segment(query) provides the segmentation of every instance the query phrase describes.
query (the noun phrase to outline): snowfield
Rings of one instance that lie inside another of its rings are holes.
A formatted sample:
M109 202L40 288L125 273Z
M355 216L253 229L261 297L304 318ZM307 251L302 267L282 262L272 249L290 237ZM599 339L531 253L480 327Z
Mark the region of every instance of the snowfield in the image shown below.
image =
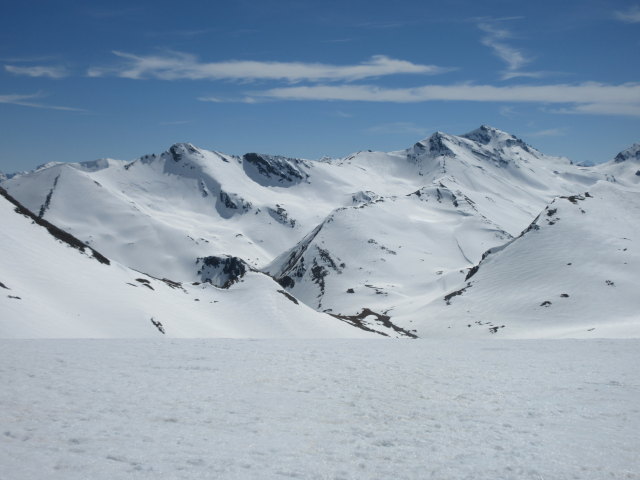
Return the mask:
M0 477L7 480L48 479L260 479L283 478L326 479L640 479L640 340L431 341L427 340L179 340L162 338L158 340L0 340Z

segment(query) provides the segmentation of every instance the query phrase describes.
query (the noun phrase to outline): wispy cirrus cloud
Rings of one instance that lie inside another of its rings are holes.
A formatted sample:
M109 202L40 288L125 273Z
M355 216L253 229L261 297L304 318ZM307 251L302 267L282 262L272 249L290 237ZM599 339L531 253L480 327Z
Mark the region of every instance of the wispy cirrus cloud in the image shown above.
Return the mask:
M504 80L520 77L531 78L540 78L548 75L548 72L536 71L523 71L522 68L534 60L522 50L514 47L506 41L512 39L513 35L511 31L502 25L504 21L519 19L521 17L513 17L502 19L483 19L477 23L477 27L486 34L481 40L482 44L492 49L494 54L506 63L506 69L501 72L501 78Z
M244 96L231 97L208 96L202 96L197 98L197 100L202 102L217 103L244 103L251 104L268 102L270 100L267 98L259 98L251 96L244 95Z
M627 23L640 23L640 5L635 5L624 11L614 11L614 18L620 21Z
M219 62L202 62L194 55L178 52L170 52L160 55L137 55L114 50L115 55L124 60L123 64L112 67L95 67L88 70L89 77L112 76L134 79L145 79L152 78L164 80L232 80L243 81L266 80L284 80L289 82L310 81L352 81L375 77L402 74L439 74L452 69L438 66L416 64L408 61L395 59L382 55L377 55L364 62L353 65L336 65L319 63L247 61L235 60Z
M67 111L84 112L85 110L78 108L45 104L33 100L44 97L44 96L41 92L33 94L10 94L0 95L0 104L10 104L34 108Z
M284 100L361 101L372 102L410 103L436 101L503 102L516 103L563 104L569 106L555 113L572 113L640 116L640 83L628 83L616 85L589 82L578 84L525 85L509 86L477 85L468 83L452 85L429 85L412 88L384 88L371 85L323 85L282 87L247 93L250 97Z
M566 131L562 128L553 128L551 129L547 129L531 132L524 135L530 137L549 137L566 136Z
M499 110L500 115L509 118L511 118L516 115L516 112L514 107L510 105L505 105L507 106L501 106Z
M518 70L523 66L532 61L525 56L523 52L505 43L504 40L512 38L512 33L507 29L499 27L494 23L488 22L480 22L477 27L487 34L481 41L486 46L491 48L497 56L505 62L509 71L514 71Z
M4 68L7 72L17 75L36 77L47 77L55 79L66 78L69 74L68 70L62 66L27 66L5 65Z
M551 110L553 113L572 114L606 115L627 116L635 116L640 117L640 103L584 103L561 109Z

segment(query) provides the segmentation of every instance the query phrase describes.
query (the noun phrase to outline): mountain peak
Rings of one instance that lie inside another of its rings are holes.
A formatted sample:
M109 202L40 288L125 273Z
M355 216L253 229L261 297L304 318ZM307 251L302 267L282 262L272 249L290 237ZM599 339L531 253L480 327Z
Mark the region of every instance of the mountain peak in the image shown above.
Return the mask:
M508 133L490 126L482 124L479 128L460 136L484 145L497 141L502 141L510 139L517 139L512 135Z
M414 155L424 154L426 152L433 156L453 156L454 154L452 150L446 145L446 142L451 140L451 136L441 131L437 131L430 136L416 143L410 149Z
M485 146L490 146L509 147L518 146L529 153L533 153L532 148L519 138L509 133L493 127L484 124L472 131L459 136Z
M78 163L77 165L86 171L92 171L90 172L102 170L107 168L112 164L112 159L104 158L88 161Z
M640 161L640 143L635 143L630 147L618 153L614 159L614 163L620 163L624 162L628 160L636 160Z
M176 163L181 161L185 155L202 155L201 151L196 147L190 143L175 143L169 148L168 152L171 157Z

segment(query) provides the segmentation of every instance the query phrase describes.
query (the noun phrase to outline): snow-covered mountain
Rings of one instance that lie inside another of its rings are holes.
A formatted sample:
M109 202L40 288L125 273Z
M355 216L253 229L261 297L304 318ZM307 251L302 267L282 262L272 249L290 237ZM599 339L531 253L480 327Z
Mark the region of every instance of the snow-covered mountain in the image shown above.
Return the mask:
M307 304L318 310L353 315L366 308L386 313L405 299L428 292L438 294L460 278L460 267L471 267L487 248L509 241L511 235L479 213L475 203L459 191L457 195L443 184L439 183L402 196L381 197L362 204L337 209L296 246L280 255L266 268L282 285Z
M633 147L606 164L583 168L564 158L546 156L513 135L487 126L483 126L460 137L438 132L404 150L389 153L364 151L343 158L312 161L252 153L239 157L201 149L189 144L176 144L160 155L147 155L130 162L108 159L78 164L51 164L1 180L4 188L36 215L64 229L117 263L158 278L171 278L185 285L195 282L213 285L200 288L231 287L226 292L249 288L249 278L260 278L273 291L282 290L304 305L359 326L398 336L427 335L449 329L452 315L465 322L473 308L458 312L455 299L448 306L442 298L465 287L469 271L477 266L486 251L530 243L522 234L542 211L552 209L560 197L573 197L589 190L599 213L582 217L591 239L611 240L611 232L622 227L602 213L618 199L623 210L635 204L640 177L639 145ZM553 249L545 243L531 243L530 247L542 262ZM573 228L561 238L579 247L583 230ZM506 292L521 280L514 272L502 277ZM501 301L504 314L490 313L504 319L516 310ZM531 329L512 330L536 336L534 318ZM536 289L525 287L525 295L533 299ZM576 247L586 259L595 252ZM597 235L598 227L613 221L609 228ZM482 329L467 328L466 333L480 334ZM259 272L272 276L279 284ZM488 300L478 294L479 302Z
M175 144L164 154L144 156L132 162L106 159L78 164L47 164L30 173L15 175L2 185L28 208L122 263L158 276L163 275L184 279L197 279L196 258L212 255L234 255L257 268L264 267L285 250L293 247L327 218L335 209L360 203L371 195L375 198L405 196L422 188L440 184L471 199L479 213L512 235L519 233L555 194L574 193L577 185L593 184L593 178L564 159L545 156L509 134L484 126L465 136L457 137L438 133L406 150L391 153L361 152L339 160L316 162L254 154L238 157L202 150L188 144Z
M419 318L417 329L424 336L475 335L478 330L510 337L582 337L640 337L640 296L637 291L640 272L640 192L618 187L614 184L602 182L582 194L559 197L549 204L520 236L503 245L488 250L481 261L469 271L459 286L440 298L425 304L414 304L413 318Z
M615 158L603 164L597 165L594 169L606 177L608 181L615 183L620 183L624 185L634 186L640 186L640 143L637 143L616 155Z
M359 337L375 335L328 315L316 312L289 295L270 278L258 272L246 272L233 289L221 289L207 283L183 283L156 278L111 261L79 240L31 213L0 188L0 221L3 227L0 233L0 338L69 337L109 338L118 337L156 337L162 334L174 337Z

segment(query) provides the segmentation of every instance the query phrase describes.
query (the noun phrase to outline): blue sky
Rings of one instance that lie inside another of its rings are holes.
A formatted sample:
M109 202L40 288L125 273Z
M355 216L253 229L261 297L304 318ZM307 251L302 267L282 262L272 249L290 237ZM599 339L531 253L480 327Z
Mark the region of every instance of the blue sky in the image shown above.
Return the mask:
M404 1L275 1L269 0L102 2L4 0L0 22L0 170L7 172L28 169L49 161L81 161L104 157L128 159L165 149L174 142L190 142L201 147L236 154L252 151L310 158L345 155L361 149L390 150L402 149L438 130L459 135L485 123L517 135L545 153L568 156L575 161L604 162L640 139L640 1Z

